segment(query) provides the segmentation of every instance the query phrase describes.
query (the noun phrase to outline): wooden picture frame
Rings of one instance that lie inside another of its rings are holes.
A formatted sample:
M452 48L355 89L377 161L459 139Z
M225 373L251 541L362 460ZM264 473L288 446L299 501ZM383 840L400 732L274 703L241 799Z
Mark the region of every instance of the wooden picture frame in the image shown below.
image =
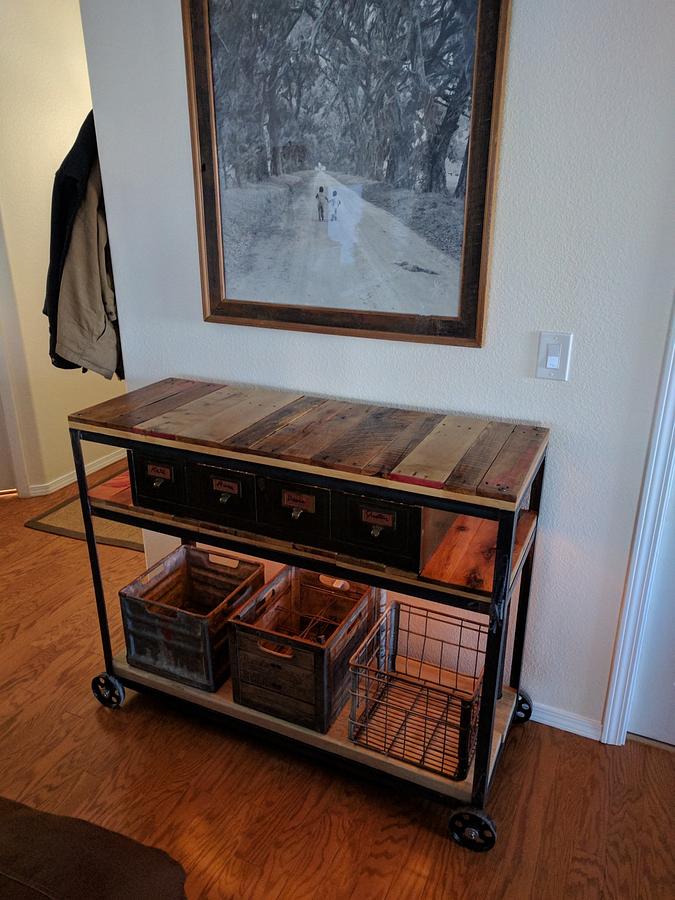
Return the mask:
M351 309L228 298L221 207L221 198L208 0L182 0L186 61L204 320L211 322L375 338L477 347L482 347L489 277L489 258L498 152L498 141L510 5L509 0L477 0L468 146L466 153L466 183L457 316Z

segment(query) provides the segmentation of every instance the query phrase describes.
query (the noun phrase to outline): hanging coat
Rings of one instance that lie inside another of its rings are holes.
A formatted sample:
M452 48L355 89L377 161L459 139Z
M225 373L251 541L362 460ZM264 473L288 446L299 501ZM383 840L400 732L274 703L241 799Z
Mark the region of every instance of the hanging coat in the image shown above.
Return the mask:
M49 353L53 364L60 368L77 368L79 364L60 357L56 352L58 303L61 280L76 214L84 198L91 168L97 157L97 146L92 110L86 118L71 149L63 161L55 177L52 195L50 249L50 257L43 313L49 318Z
M104 208L99 164L97 159L91 169L83 202L76 214L67 255L63 270L58 301L56 353L61 357L110 379L117 370L122 378L116 306L108 250L108 236Z
M91 369L109 379L116 372L120 378L124 378L101 180L93 115L93 111L87 117L73 146L56 174L52 198L50 261L43 312L48 316L50 333L49 350L53 364L58 367Z

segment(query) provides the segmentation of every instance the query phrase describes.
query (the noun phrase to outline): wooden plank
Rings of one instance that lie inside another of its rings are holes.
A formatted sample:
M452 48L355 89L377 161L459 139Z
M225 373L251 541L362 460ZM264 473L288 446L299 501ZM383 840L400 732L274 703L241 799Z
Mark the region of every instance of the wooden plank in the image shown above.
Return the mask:
M128 494L129 502L131 502L130 480L130 474L128 468L117 474L103 482L90 488L88 492L90 498L95 499L108 500L112 500L119 495L126 497Z
M321 428L314 431L286 449L284 455L286 459L304 462L313 462L319 465L324 465L322 455L330 445L347 432L354 428L359 428L374 408L358 403L345 404L342 410L328 421L323 423Z
M512 560L512 575L517 572L529 547L530 541L537 526L538 518L537 513L532 510L524 510L520 514L517 526L514 544Z
M130 413L148 403L179 394L185 388L197 383L188 379L168 378L84 409L70 415L68 420L74 424L81 423L87 423L109 425L125 413Z
M119 427L133 429L140 423L168 412L178 407L213 393L222 388L222 384L211 382L197 382L183 388L176 394L148 403L130 413L125 413L115 419L113 423Z
M243 396L226 410L213 415L208 422L196 422L179 433L207 441L214 441L221 444L229 437L252 425L276 410L301 397L301 394L280 391L270 389L256 388Z
M98 488L92 490L89 494L93 507L103 510L113 508L119 511L129 512L130 509L137 509L133 505L130 483L128 485L107 496L100 495Z
M401 460L429 434L444 418L442 414L430 413L420 413L419 418L398 433L390 443L364 465L362 469L363 474L381 475L385 476L399 464Z
M208 395L179 406L163 415L152 417L139 423L136 430L143 433L173 437L183 433L187 429L199 429L200 425L207 423L215 416L241 400L254 389L235 385L223 385L220 389Z
M403 459L389 475L390 479L431 485L439 487L443 485L455 466L483 432L489 422L470 417L448 415Z
M461 565L462 560L467 552L479 529L485 520L478 517L461 515L456 517L442 541L428 560L421 573L423 578L442 583L451 583L455 573Z
M535 465L545 450L549 434L548 429L539 427L517 425L485 476L478 486L477 494L484 497L504 499L515 503L519 498Z
M491 520L483 520L480 526L460 562L451 574L452 582L479 592L490 593L493 584L497 537L497 523Z
M384 407L376 407L367 415L356 423L324 449L315 459L325 465L334 468L338 468L345 471L360 472L367 463L384 449L401 431L420 418L420 414L413 411Z
M337 400L326 400L316 407L269 435L252 444L250 449L258 453L275 456L282 455L286 448L298 442L301 438L311 435L315 429L324 427L333 417L344 411L348 404Z
M490 422L479 437L464 455L446 480L445 484L448 489L462 493L473 494L516 426L512 423Z
M249 449L258 442L272 435L304 414L317 408L325 402L321 397L303 396L298 399L273 412L259 421L228 438L223 446L234 449L244 450Z
M425 566L421 574L422 578L439 583L456 586L488 595L492 592L498 527L496 521L461 515L456 518L444 539ZM536 525L537 517L534 511L526 510L519 516L514 543L513 556L513 571L517 570Z

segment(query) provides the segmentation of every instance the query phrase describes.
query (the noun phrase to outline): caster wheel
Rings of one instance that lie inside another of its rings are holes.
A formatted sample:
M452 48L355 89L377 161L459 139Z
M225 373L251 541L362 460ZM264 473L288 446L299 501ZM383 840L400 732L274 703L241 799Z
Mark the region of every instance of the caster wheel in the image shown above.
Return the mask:
M531 717L533 709L531 698L529 696L526 692L521 690L519 691L513 719L514 723L523 723L528 721Z
M475 808L465 807L452 814L449 825L450 833L453 840L461 846L475 852L484 852L493 848L496 840L496 827L494 821L484 812Z
M118 708L124 703L125 697L125 690L123 685L114 677L106 673L101 673L92 680L92 690L95 697L103 706L110 708Z

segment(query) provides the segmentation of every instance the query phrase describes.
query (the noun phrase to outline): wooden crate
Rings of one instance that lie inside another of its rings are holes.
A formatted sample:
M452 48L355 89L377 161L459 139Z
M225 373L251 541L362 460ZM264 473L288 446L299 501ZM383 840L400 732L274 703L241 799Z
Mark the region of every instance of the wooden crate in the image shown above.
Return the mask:
M378 617L383 606L384 594L378 589L288 566L232 617L230 633L233 695L236 702L324 733L328 730L347 700L349 688L349 659Z
M181 546L120 591L120 601L129 664L205 690L215 691L229 674L228 621L239 607L265 583L263 565L237 559L223 553Z

